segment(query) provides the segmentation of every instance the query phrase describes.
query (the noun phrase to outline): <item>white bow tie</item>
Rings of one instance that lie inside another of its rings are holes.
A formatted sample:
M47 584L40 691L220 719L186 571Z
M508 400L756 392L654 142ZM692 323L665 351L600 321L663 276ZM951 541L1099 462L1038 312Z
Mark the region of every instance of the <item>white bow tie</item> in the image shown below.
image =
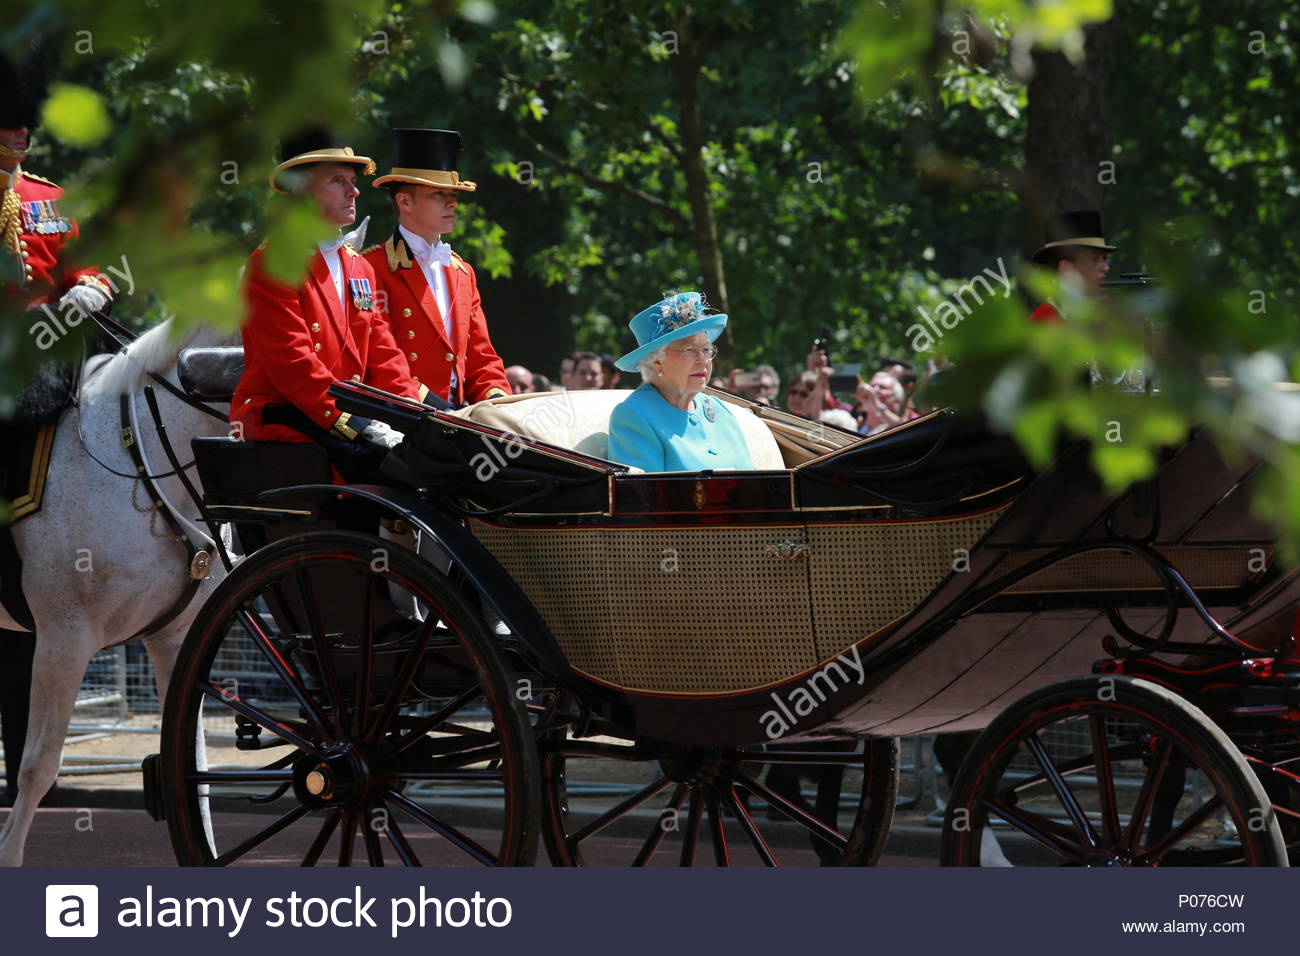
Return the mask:
M431 265L437 263L447 268L451 265L451 247L445 243L440 241L431 246L428 255L427 262Z

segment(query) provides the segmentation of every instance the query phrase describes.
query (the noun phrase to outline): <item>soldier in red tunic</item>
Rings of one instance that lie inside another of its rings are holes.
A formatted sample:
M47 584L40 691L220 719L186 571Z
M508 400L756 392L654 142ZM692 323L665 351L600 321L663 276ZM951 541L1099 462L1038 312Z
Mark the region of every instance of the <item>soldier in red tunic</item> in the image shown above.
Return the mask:
M79 325L86 314L108 309L114 290L111 282L92 269L69 270L65 258L65 246L77 236L77 225L59 207L64 191L54 183L23 168L39 118L45 91L42 47L37 47L21 67L0 53L0 237L0 311L7 320L34 307L47 305L63 314L69 327ZM25 743L36 635L25 631L0 631L0 721L5 757L6 803L14 797ZM0 443L9 448L12 433L47 421L31 419L30 412L43 405L50 378L63 379L61 367L31 384L17 399L15 418L0 423ZM0 562L12 576L20 565L9 532L0 532ZM33 352L51 345L35 337L31 343Z
M359 381L401 396L419 399L419 389L383 318L375 310L375 278L370 266L343 237L320 242L307 263L305 278L294 287L272 278L264 269L261 248L250 256L245 278L246 319L242 331L246 365L232 402L231 421L244 439L296 442L315 441L325 447L336 469L348 481L374 481L385 451L402 437L385 424L342 412L326 391L335 381ZM341 229L355 221L358 168L373 174L373 162L345 147L327 130L313 129L287 142L270 182L276 191L311 195L325 218Z
M1108 256L1116 247L1106 244L1103 234L1100 212L1093 210L1082 210L1060 214L1046 224L1044 245L1032 256L1033 262L1057 271L1063 281L1076 283L1085 294L1096 297L1101 295L1102 283L1109 271ZM1030 321L1052 323L1061 321L1061 316L1053 302L1043 302L1030 315Z
M85 313L100 311L110 304L114 290L112 283L92 268L70 269L65 260L65 246L77 236L77 225L59 206L64 191L54 183L23 168L39 118L45 87L38 49L23 67L17 67L6 57L0 54L0 87L4 87L4 99L0 109L0 285L7 309L20 311L47 303L61 311L74 306Z
M405 353L415 380L432 395L454 404L468 404L511 393L504 366L490 340L473 269L440 238L454 228L459 195L476 189L476 183L461 180L455 168L462 135L456 131L424 129L394 129L394 169L374 182L375 187L389 186L398 227L387 241L362 253L374 270L385 299L385 313L399 347Z

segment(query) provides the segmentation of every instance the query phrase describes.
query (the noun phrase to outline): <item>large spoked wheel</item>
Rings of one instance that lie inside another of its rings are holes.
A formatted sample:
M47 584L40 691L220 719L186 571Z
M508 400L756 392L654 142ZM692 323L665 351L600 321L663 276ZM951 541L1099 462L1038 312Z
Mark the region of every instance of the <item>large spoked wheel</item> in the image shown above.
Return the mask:
M944 865L1200 866L1205 865L1286 866L1287 855L1279 825L1263 787L1228 736L1194 705L1155 684L1133 678L1098 676L1059 681L1028 695L1003 712L980 736L963 763L946 812L941 861ZM1204 777L1201 800L1187 784L1196 770ZM992 829L989 821L1000 821L1007 829Z
M540 810L540 771L534 738L497 649L477 613L438 573L411 551L377 537L345 532L320 532L284 539L253 554L218 587L191 628L173 675L163 721L161 769L170 835L181 865L272 864L443 864L530 865L535 859Z
M546 846L553 865L781 865L781 860L811 865L870 866L878 860L888 835L898 788L898 743L893 738L749 749L689 747L597 737L576 739L562 731L541 735Z

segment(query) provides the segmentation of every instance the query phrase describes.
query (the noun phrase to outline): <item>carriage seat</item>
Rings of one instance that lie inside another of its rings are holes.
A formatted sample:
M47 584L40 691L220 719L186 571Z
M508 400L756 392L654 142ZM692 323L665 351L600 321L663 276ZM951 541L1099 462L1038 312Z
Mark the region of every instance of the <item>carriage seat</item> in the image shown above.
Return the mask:
M185 348L179 353L177 364L178 378L183 389L193 398L206 402L230 402L244 369L243 349L239 346Z
M609 418L615 407L632 393L627 390L581 390L575 391L536 393L502 397L478 403L456 412L471 421L603 459L607 457ZM757 469L772 470L786 467L779 447L769 428L746 407L732 404L731 409L747 441L753 463Z

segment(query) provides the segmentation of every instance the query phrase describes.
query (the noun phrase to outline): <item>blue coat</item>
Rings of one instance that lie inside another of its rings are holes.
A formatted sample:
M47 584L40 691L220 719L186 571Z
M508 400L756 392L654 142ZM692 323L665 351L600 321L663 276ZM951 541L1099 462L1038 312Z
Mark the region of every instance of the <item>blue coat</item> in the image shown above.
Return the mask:
M638 467L647 472L750 469L754 467L744 435L726 403L703 394L694 397L695 411L687 413L669 404L652 384L645 383L615 408L610 419L607 457L614 461Z

